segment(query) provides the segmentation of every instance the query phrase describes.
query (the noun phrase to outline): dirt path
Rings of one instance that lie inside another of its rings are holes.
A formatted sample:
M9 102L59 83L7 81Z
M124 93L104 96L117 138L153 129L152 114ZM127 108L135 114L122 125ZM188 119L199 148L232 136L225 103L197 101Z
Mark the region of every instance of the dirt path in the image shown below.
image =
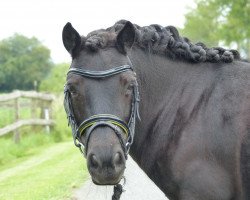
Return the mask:
M125 172L126 180L126 184L124 188L126 191L122 194L121 199L122 200L168 200L165 196L155 185L145 174L137 165L132 159L133 158L129 158L127 162L127 167ZM112 193L113 191L113 187L109 186L97 186L92 183L89 179L80 189L76 190L74 194L73 199L78 200L111 200Z

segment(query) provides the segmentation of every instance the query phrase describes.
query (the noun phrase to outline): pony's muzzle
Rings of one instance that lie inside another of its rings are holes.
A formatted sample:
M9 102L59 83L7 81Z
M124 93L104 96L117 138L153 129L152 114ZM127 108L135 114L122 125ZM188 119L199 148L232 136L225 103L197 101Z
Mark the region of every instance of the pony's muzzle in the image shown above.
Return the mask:
M121 179L123 175L125 167L125 159L119 151L112 156L113 157L107 158L100 157L100 155L92 154L87 157L88 163L88 168L90 173L92 177L93 182L98 185L116 185Z
M121 179L123 175L125 168L125 163L126 161L124 153L118 138L114 132L110 128L106 127L107 128L98 128L94 130L90 139L89 144L87 155L87 165L93 181L95 184L102 185L114 185L118 183Z

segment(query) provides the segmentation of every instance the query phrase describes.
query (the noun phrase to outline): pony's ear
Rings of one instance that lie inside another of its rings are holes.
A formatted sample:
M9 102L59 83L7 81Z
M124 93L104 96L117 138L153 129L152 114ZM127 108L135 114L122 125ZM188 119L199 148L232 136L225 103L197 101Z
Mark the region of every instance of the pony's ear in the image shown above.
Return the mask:
M63 29L62 36L64 46L69 53L70 53L73 58L77 55L80 49L81 43L81 38L79 34L73 27L71 24L71 23L68 22L64 27Z
M117 48L121 53L125 54L127 53L129 49L131 49L134 43L136 34L135 29L132 23L128 21L127 21L123 28L122 29L118 34L117 36L116 43Z

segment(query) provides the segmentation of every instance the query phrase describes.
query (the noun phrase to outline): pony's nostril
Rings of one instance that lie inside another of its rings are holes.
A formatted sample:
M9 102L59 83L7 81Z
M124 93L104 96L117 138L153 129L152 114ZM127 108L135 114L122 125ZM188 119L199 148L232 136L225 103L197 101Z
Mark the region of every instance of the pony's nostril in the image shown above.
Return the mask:
M119 165L123 164L123 161L121 153L120 154L119 152L115 154L114 159L114 163L115 165Z
M97 158L95 155L91 155L89 160L90 164L91 167L94 168L98 168L98 164L99 166Z

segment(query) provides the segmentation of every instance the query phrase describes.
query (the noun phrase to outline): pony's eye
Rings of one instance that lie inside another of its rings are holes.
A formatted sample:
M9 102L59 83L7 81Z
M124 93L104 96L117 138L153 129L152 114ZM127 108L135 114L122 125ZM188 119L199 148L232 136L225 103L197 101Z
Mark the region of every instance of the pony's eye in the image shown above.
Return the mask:
M72 96L76 96L78 94L76 89L72 86L69 86L68 89L71 95Z
M74 90L70 91L70 93L72 96L76 96L77 94L78 93Z

